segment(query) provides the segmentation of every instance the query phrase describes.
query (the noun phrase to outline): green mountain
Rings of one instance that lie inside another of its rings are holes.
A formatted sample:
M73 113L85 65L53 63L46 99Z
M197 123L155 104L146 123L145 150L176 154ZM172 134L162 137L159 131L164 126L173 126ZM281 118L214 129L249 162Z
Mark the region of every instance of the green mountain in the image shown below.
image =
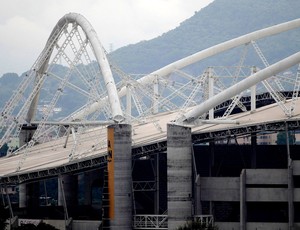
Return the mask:
M199 11L196 11L192 17L184 21L176 28L167 32L156 38L123 47L109 54L109 58L121 68L125 72L138 74L145 73L149 73L175 61L199 51L222 42L253 31L294 19L299 18L300 0L215 0L214 2ZM283 57L288 56L299 51L300 37L300 29L287 33L285 33L262 40L263 51L270 63L276 62ZM0 79L0 109L16 88L22 77L10 73L3 75ZM219 65L220 57L216 57L201 64L205 67L209 65ZM229 53L222 57L222 61L226 60L226 55L235 56ZM76 98L77 95L70 95L70 98ZM237 63L240 56L236 55Z
M121 48L110 54L112 59L125 71L129 73L149 73L186 56L222 42L242 35L260 29L274 25L294 19L299 18L300 0L215 0L214 2L196 13L190 18L181 23L178 27L152 40L139 42L139 43ZM270 62L277 61L282 55L287 56L299 50L300 30L297 30L291 35L282 34L274 38L267 39L268 44L268 48L263 50L265 54ZM218 65L216 59L214 65Z

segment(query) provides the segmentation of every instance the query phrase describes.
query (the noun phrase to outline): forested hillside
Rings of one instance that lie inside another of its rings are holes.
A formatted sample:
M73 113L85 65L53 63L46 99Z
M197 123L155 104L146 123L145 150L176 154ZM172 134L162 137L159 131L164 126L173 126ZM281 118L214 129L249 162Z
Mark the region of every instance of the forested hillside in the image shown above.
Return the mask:
M300 17L300 0L216 0L202 10L198 11L189 19L183 22L175 29L165 33L158 37L148 41L144 41L118 49L111 54L111 58L118 63L121 68L130 73L149 73L174 61L216 44L256 30L280 23L295 19ZM276 61L279 53L287 55L298 51L300 42L300 30L293 32L293 36L283 34L267 40L268 44L267 50L264 46L264 52L270 61Z
M190 18L184 21L176 28L163 34L156 38L148 41L144 41L121 48L109 54L109 58L127 73L149 73L162 67L172 62L211 46L247 33L273 25L295 19L300 17L300 0L216 0L201 10L195 9L195 14ZM264 53L270 62L273 63L283 56L287 56L298 51L300 44L300 29L292 33L271 37L263 41L264 45ZM20 77L12 73L3 75L0 79L0 109L9 97L20 81ZM218 59L212 60L218 66ZM70 98L76 98L75 95L70 95ZM119 36L117 30L115 36Z

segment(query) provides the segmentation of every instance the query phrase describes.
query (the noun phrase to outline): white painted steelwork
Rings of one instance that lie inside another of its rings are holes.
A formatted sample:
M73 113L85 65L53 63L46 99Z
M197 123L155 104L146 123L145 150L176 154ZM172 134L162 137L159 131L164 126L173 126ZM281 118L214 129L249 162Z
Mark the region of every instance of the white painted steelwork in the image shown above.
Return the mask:
M133 218L133 229L141 229L146 230L146 229L150 230L159 229L163 229L167 230L168 228L168 215L134 215Z
M109 102L111 107L113 119L117 122L121 122L124 119L115 83L112 74L108 60L98 37L94 29L91 25L82 15L75 13L69 13L59 20L57 24L54 28L50 36L51 38L53 33L61 28L66 24L71 23L76 23L81 26L90 42L93 48L98 62L101 68L101 70L105 83L107 89L108 97ZM49 41L48 41L46 46L48 46Z
M179 120L189 123L194 121L200 117L201 115L223 102L251 87L260 82L300 62L300 52L297 53L274 64L256 73L249 77L230 87L211 98L210 98L184 115Z
M287 31L295 29L300 27L300 19L296 19L291 21L283 23L263 29L241 36L219 44L198 52L194 54L174 62L141 78L137 80L140 84L144 85L153 83L156 78L160 78L166 76L170 74L174 71L180 69L207 58L231 49L251 42L256 40L277 34ZM83 113L92 113L98 110L102 105L101 101L92 104L85 112L79 112L75 117L79 119L82 118ZM123 97L126 93L126 87L122 87L119 91L119 97Z

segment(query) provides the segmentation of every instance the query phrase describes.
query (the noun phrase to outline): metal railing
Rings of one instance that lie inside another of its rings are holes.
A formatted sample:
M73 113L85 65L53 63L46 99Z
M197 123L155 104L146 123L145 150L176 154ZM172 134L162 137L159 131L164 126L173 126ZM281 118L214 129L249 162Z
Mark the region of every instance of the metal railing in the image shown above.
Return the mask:
M134 215L133 218L133 229L166 229L166 230L168 229L168 225L167 218L168 220L168 215Z

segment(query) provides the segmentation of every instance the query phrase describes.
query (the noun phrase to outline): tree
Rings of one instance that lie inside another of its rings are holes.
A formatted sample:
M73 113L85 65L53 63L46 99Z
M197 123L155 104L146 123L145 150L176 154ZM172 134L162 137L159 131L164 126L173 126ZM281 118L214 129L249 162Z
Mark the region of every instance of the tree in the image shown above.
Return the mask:
M7 151L9 147L8 146L6 142L0 149L0 157L6 155Z
M178 230L218 230L218 227L212 224L208 224L199 222L200 221L189 221L185 223L185 225L179 227Z
M284 131L280 132L278 132L277 137L277 142L276 140L277 145L286 145L286 132ZM289 131L288 133L289 141L289 145L291 145L295 144L296 139L295 136L294 132Z

